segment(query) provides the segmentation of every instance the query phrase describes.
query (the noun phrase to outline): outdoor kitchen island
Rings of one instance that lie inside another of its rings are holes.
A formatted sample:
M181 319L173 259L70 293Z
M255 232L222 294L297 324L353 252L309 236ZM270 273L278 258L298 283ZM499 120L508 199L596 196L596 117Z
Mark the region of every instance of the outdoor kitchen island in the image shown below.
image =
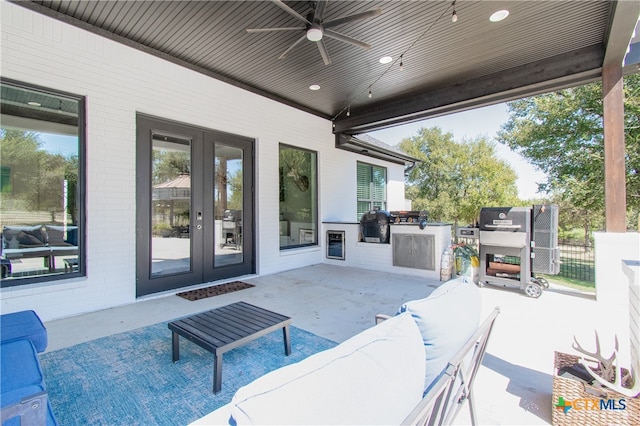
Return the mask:
M322 221L323 228L326 263L415 276L420 276L431 279L440 279L440 267L442 254L452 244L451 239L452 225L448 223L434 222L427 222L421 226L419 222L389 223L388 228L388 243L382 242L368 242L363 240L361 224L357 222Z

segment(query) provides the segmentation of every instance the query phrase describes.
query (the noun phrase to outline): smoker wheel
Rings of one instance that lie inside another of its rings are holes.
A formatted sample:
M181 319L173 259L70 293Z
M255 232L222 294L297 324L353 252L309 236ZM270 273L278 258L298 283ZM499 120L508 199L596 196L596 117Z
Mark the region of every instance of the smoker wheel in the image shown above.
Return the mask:
M541 295L543 291L543 287L541 285L534 283L530 283L525 287L524 291L527 296L534 298L539 298Z
M549 283L545 278L537 277L536 276L535 280L537 283L541 285L544 289L548 289L549 287Z

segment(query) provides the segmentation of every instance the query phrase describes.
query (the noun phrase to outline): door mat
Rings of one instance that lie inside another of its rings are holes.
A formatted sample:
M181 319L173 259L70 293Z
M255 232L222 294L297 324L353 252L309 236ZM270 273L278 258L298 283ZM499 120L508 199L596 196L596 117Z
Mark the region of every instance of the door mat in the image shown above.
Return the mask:
M193 301L228 293L244 289L250 288L255 286L251 284L239 281L233 281L233 282L211 286L205 288L182 292L175 294L188 300Z

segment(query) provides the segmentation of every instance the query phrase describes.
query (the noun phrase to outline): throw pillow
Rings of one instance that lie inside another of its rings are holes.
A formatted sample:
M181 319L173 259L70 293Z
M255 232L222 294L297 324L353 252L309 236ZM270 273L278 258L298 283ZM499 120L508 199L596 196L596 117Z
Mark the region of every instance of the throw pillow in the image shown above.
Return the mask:
M3 249L19 249L19 243L17 237L17 235L20 231L9 230L5 227L2 234L3 238Z
M449 281L441 285L426 298L407 302L400 307L398 313L410 313L420 329L424 344L426 364L425 387L428 388L431 383L444 369L451 358L471 336L476 330L479 324L481 312L481 297L479 288L465 276Z
M3 229L3 235L6 240L11 242L11 235L17 242L19 247L10 247L13 248L22 248L41 247L46 245L46 237L42 229L42 225L36 225L34 226L5 226ZM11 245L16 245L12 241Z
M67 226L45 225L46 230L49 244L51 246L72 246L77 245L72 243L72 239L73 240L77 241L77 226Z

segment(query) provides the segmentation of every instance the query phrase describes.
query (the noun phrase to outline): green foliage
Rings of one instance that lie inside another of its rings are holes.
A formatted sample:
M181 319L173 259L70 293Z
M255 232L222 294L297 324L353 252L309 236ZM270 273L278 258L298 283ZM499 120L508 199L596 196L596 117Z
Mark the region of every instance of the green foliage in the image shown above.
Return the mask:
M586 242L585 239L584 230L581 228L569 228L561 227L558 231L558 239L562 241L589 246L593 246L593 239L592 235L588 236ZM562 210L559 211L562 213Z
M498 141L508 146L546 174L548 178L541 189L551 192L558 201L570 206L574 214L581 215L575 220L585 227L602 226L604 215L604 160L602 87L600 83L593 83L588 85L562 90L508 103L510 117L498 135ZM624 77L625 103L626 183L628 212L638 212L640 208L640 74ZM631 222L630 227L636 226Z
M309 221L312 217L313 205L315 197L316 156L313 152L287 146L281 145L279 151L280 213L289 215L287 219L303 221Z
M604 220L603 215L595 214L587 208L574 205L570 198L561 193L557 192L552 199L552 203L559 205L559 238L569 240L586 245L592 245L592 230L602 229Z
M407 179L406 196L412 200L414 209L427 210L431 220L459 223L473 223L477 219L480 208L492 206L507 206L520 205L517 195L516 174L507 163L497 158L494 145L482 137L460 142L454 141L452 133L443 133L439 127L420 128L417 135L402 140L399 147L404 152L421 160L411 171Z
M243 176L242 169L240 168L233 173L229 173L227 195L228 193L228 204L227 206L229 209L242 210L243 206Z
M62 211L63 187L63 181L67 180L67 197L68 212L72 217L72 223L76 223L77 209L76 202L78 175L78 156L72 156L68 158L58 154L52 154L42 149L42 143L36 132L18 130L3 128L0 131L0 157L3 168L7 170L10 183L3 183L2 209L6 211L13 210L46 211L52 214Z
M165 151L154 149L152 152L153 159L152 176L153 185L161 184L169 181L177 177L182 174L190 174L190 152L170 151Z

